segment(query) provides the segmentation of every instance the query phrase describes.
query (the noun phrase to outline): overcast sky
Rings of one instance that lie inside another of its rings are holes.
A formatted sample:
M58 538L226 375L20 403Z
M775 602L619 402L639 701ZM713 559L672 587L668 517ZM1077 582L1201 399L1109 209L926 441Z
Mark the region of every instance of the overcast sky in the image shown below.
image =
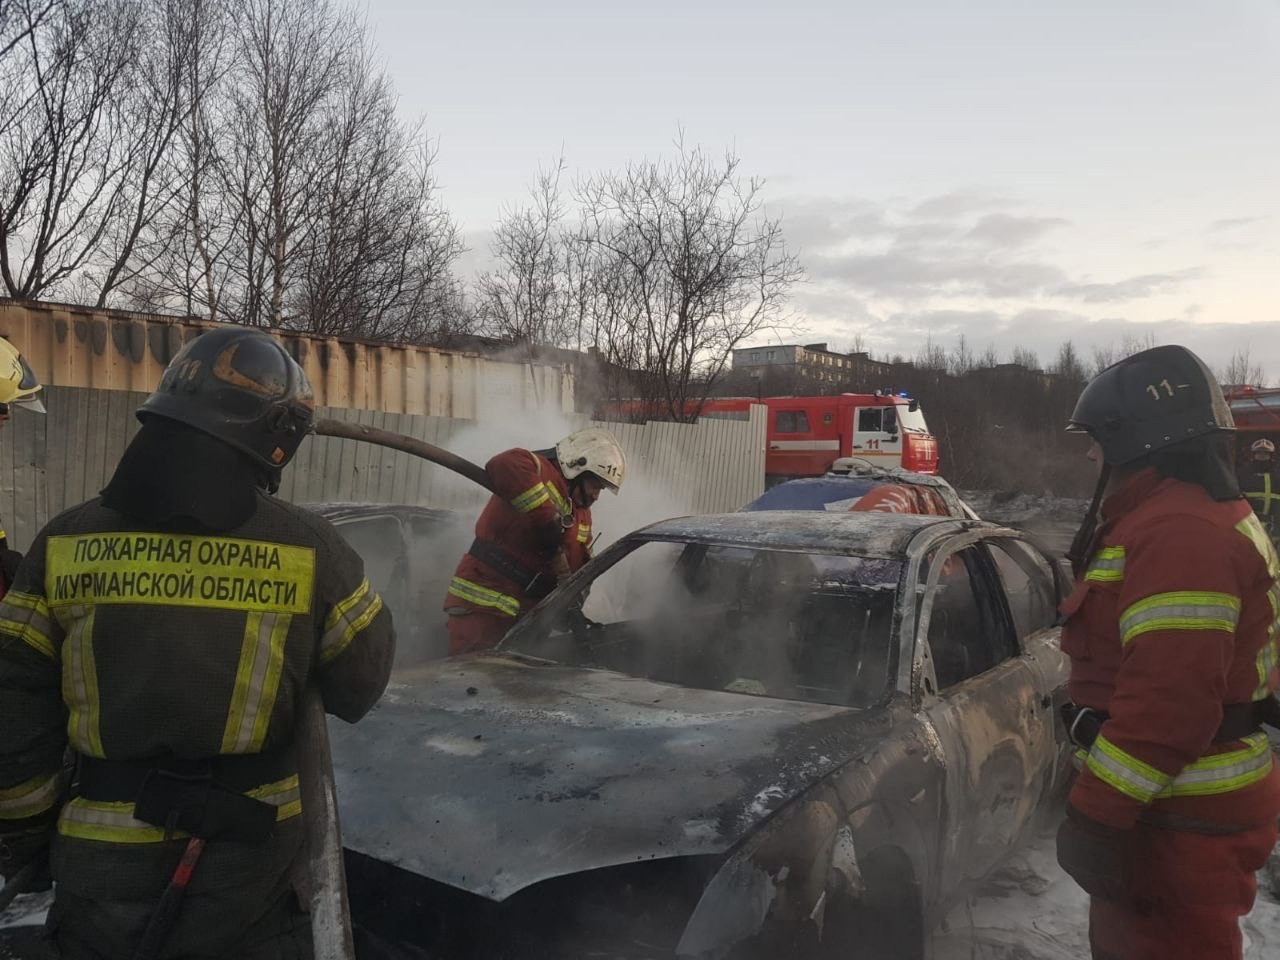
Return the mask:
M1087 349L1131 335L1189 344L1217 366L1245 347L1273 381L1280 381L1280 12L1279 0L1079 0L835 2L536 0L439 3L369 0L368 21L400 92L405 116L422 116L439 145L438 170L444 197L473 249L465 270L484 259L489 231L505 206L520 202L537 171L563 153L571 172L588 173L667 153L679 128L691 143L738 152L744 173L766 177L765 199L809 273L791 302L807 339L845 350L859 333L872 352L913 354L929 335L950 347L962 332L979 351L993 342L1003 355L1018 343L1048 359L1065 336Z

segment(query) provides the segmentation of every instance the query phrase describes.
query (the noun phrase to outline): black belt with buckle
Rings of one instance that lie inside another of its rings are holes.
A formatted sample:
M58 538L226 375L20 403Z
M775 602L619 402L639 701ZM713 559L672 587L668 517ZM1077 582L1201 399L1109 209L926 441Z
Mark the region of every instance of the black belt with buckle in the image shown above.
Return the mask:
M275 829L277 806L246 795L245 791L286 778L297 771L292 751L284 750L270 753L222 756L198 759L167 757L119 761L78 755L72 786L73 794L90 800L134 803L133 816L138 820L204 839L230 839L257 843L268 838Z
M1110 717L1106 711L1077 705L1073 703L1066 703L1061 708L1061 715L1072 743L1085 749L1091 748L1103 725ZM1260 730L1261 723L1260 712L1256 703L1230 704L1224 706L1221 724L1212 742L1216 744L1238 740Z
M517 584L524 594L534 600L539 600L550 594L555 588L558 582L556 577L550 574L532 571L512 558L495 543L476 538L470 546L468 553L506 578Z

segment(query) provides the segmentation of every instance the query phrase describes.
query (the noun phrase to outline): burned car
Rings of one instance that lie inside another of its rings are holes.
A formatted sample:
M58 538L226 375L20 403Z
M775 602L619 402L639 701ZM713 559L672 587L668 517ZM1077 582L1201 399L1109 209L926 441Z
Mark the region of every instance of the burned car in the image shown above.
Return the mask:
M948 897L991 870L1019 841L1066 781L1068 752L1054 717L1068 671L1053 622L1063 583L1055 565L1019 533L980 521L880 513L760 512L669 520L645 528L613 544L549 596L491 652L400 670L379 707L359 725L331 724L352 908L360 957L855 958L905 960L925 956L927 934Z

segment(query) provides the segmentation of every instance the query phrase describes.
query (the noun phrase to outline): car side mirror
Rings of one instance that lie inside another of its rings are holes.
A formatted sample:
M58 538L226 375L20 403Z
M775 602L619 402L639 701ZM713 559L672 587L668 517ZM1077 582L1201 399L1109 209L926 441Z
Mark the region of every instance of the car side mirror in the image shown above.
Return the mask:
M919 402L915 399L910 399L908 406L908 410L913 413L918 411L919 407Z

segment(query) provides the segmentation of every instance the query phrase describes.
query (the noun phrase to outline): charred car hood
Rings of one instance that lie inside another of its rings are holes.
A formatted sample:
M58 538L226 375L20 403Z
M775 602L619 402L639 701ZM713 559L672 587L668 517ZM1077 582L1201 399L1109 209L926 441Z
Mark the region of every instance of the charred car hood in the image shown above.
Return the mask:
M887 716L844 708L682 688L603 671L573 668L523 658L487 656L439 661L393 682L377 708L358 725L330 722L344 846L449 885L499 901L544 879L643 859L723 853L789 799L878 740L887 730Z

